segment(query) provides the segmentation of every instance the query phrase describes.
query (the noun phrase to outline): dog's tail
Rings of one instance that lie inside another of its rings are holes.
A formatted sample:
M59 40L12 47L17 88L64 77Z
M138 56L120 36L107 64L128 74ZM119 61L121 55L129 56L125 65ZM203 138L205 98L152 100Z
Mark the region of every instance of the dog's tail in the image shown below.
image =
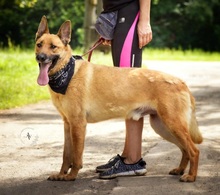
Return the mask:
M189 129L190 135L194 143L199 144L201 144L203 140L203 138L201 132L199 131L198 124L196 119L195 108L195 101L192 95L191 97L191 101L192 111L190 124Z

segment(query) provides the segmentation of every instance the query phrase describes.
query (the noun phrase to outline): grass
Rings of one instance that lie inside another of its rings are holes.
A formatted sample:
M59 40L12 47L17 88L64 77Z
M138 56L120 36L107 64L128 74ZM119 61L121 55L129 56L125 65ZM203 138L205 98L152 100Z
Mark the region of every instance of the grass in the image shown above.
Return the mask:
M14 48L14 49L1 50L0 53L0 110L23 106L24 105L38 102L41 100L46 100L50 98L49 93L47 87L40 87L36 82L39 70L37 63L35 60L34 52L30 50L26 51ZM157 49L146 49L143 53L143 59L150 60L177 60L200 61L220 61L220 53L209 53L203 52L199 50L191 51L172 50L168 49L161 50ZM110 53L106 55L100 52L94 51L92 58L92 63L112 65L112 61ZM76 50L73 54L83 54L82 50ZM86 55L85 59L88 57Z
M5 50L0 52L0 109L7 109L25 105L31 103L35 103L41 100L49 99L49 95L46 87L44 88L37 85L38 66L33 52L31 51L15 51Z
M148 60L170 60L189 61L220 61L220 53L218 52L204 52L201 50L190 50L182 51L184 50L166 49L145 49L144 52L144 58Z
M146 48L143 53L143 60L164 60L169 61L167 60L173 61L177 60L184 61L220 61L220 53L218 52L204 52L200 50L186 50L186 51L171 49L156 49ZM106 55L105 54L100 52L94 51L92 57L92 62L99 64L103 64L103 61L105 64L112 65L112 59L110 54ZM82 53L84 52L80 51L77 50L78 53Z

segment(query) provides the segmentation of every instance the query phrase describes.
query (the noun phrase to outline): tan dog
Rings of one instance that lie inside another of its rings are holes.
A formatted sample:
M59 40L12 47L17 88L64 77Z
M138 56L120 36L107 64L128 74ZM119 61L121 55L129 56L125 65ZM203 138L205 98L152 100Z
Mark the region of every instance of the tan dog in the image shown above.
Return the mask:
M76 60L72 58L71 49L69 45L71 34L71 21L64 22L60 28L57 35L50 33L45 15L41 20L36 36L36 44L35 48L36 58L40 67L40 71L38 79L39 85L50 85L49 89L51 94L52 100L55 106L63 118L64 124L65 137L63 157L63 162L59 174L50 176L48 180L74 180L77 176L78 172L82 167L82 158L84 146L85 134L87 122L96 122L108 119L122 117L126 119L131 119L138 120L142 117L148 114L150 115L150 123L155 132L165 139L177 145L180 149L182 153L182 157L179 167L169 171L173 175L181 175L180 181L189 182L195 181L197 174L199 156L199 152L194 143L201 143L203 139L198 129L195 113L195 104L194 99L188 88L183 81L177 78L161 72L146 69L136 68L120 68L95 65L83 60ZM189 161L190 165L189 173L182 175L187 167ZM61 75L61 79L57 81L55 79ZM74 67L74 73L71 72L71 67ZM68 85L68 77L70 81Z

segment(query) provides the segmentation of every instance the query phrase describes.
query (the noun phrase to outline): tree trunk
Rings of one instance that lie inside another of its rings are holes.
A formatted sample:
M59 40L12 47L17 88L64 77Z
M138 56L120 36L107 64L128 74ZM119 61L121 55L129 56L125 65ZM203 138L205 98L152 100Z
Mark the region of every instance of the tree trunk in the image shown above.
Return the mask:
M84 48L86 52L94 43L98 38L98 35L94 27L95 21L96 23L97 15L97 10L98 0L89 0L85 0L85 8L84 25L84 31L85 29L84 38ZM100 1L102 0L99 0Z

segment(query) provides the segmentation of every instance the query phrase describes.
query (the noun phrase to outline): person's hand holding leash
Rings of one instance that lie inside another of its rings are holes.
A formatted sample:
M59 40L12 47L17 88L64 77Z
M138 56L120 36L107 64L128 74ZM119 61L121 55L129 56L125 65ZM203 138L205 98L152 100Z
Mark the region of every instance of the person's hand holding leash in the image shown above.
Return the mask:
M111 46L111 40L104 40L102 44L106 46Z

